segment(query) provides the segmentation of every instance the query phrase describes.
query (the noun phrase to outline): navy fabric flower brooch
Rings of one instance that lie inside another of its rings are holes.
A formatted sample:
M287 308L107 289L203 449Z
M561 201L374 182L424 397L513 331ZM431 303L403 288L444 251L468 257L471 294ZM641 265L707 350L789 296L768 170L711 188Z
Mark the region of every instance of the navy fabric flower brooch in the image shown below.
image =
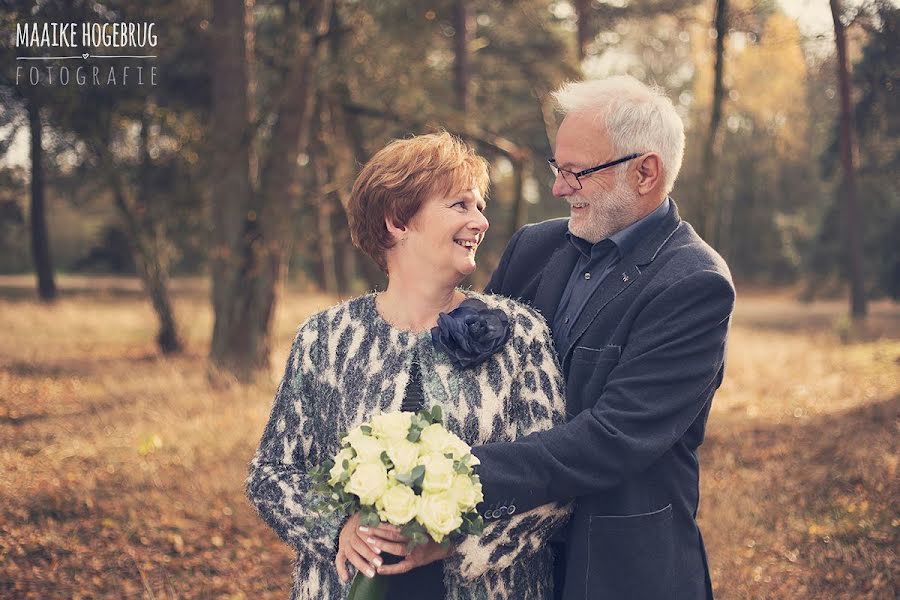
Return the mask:
M477 365L483 362L491 355L503 347L510 337L511 330L508 317L502 310L489 308L483 301L473 298L468 298L455 309L447 313L440 313L437 326L431 329L431 335L435 347L447 354L454 366L461 369Z

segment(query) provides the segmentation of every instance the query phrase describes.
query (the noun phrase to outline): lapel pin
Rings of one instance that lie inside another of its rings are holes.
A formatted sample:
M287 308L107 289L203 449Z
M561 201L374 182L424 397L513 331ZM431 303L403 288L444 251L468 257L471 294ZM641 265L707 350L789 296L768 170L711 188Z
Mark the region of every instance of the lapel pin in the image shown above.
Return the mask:
M622 273L622 278L623 282L627 283L630 279L630 276L626 273Z

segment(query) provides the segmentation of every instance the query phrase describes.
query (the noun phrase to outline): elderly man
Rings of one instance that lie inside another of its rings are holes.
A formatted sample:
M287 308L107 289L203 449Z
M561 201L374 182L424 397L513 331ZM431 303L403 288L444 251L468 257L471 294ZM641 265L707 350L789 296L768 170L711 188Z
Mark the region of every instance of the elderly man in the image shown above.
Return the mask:
M525 226L512 237L487 289L493 292L525 300L541 311L552 327L558 355L566 377L568 423L511 443L490 444L475 449L485 497L481 510L487 519L500 519L552 501L576 500L575 511L562 540L557 594L566 600L712 598L712 592L704 546L696 520L699 498L699 450L714 393L722 382L726 341L735 294L727 264L680 218L674 201L668 197L680 169L684 147L683 124L669 99L628 76L569 84L554 94L564 116L550 163L555 178L553 194L568 203L571 217Z

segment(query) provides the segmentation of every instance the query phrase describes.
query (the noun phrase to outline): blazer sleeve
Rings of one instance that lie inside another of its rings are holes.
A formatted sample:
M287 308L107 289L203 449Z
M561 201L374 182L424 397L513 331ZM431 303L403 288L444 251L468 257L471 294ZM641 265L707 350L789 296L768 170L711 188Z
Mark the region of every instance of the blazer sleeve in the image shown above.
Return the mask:
M306 498L311 486L307 459L302 434L305 425L304 410L311 410L301 373L303 361L309 353L303 338L315 334L309 323L299 330L294 340L285 371L275 396L269 419L250 467L246 487L247 496L263 520L277 533L280 538L300 552L317 555L319 559L332 561L337 551L337 538L343 518L337 515L325 518L310 513ZM312 516L309 526L305 521Z
M479 577L490 571L501 571L520 558L535 553L546 545L553 533L567 522L573 507L572 502L550 502L523 512L511 502L503 506L489 506L484 510L486 527L482 537L468 536L445 562L445 572L451 580L456 577L469 580ZM528 311L520 323L521 328L526 321L531 329L523 343L516 345L522 356L519 373L513 375L515 381L521 383L513 386L504 416L513 421L516 437L548 429L565 421L564 381L558 363L549 329L542 317L533 311Z
M630 475L644 470L671 448L686 432L719 386L724 366L725 344L734 302L734 290L729 278L712 270L696 272L666 287L647 304L634 321L628 342L617 365L611 370L605 386L591 409L584 410L567 423L546 431L533 433L519 441L489 444L474 448L473 452L481 461L478 471L482 481L486 506L514 497L522 509L599 492L614 487Z

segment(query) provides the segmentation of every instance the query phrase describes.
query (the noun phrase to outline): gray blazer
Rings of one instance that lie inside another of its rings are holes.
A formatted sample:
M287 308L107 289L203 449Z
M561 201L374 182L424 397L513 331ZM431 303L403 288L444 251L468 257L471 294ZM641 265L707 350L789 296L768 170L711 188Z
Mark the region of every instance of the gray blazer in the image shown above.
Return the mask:
M596 599L712 598L712 593L703 542L696 521L699 498L699 465L698 454L713 396L723 378L726 340L736 293L726 263L679 216L674 201L663 222L636 245L602 283L572 327L570 343L556 349L566 378L568 423L514 442L488 444L475 449L485 496L482 512L492 518L505 519L503 508L514 504L519 512L548 502L576 499L576 508L566 533L563 598L567 600ZM568 219L557 219L522 228L512 237L487 289L534 305L552 324L559 299L577 259L577 251L566 238Z

